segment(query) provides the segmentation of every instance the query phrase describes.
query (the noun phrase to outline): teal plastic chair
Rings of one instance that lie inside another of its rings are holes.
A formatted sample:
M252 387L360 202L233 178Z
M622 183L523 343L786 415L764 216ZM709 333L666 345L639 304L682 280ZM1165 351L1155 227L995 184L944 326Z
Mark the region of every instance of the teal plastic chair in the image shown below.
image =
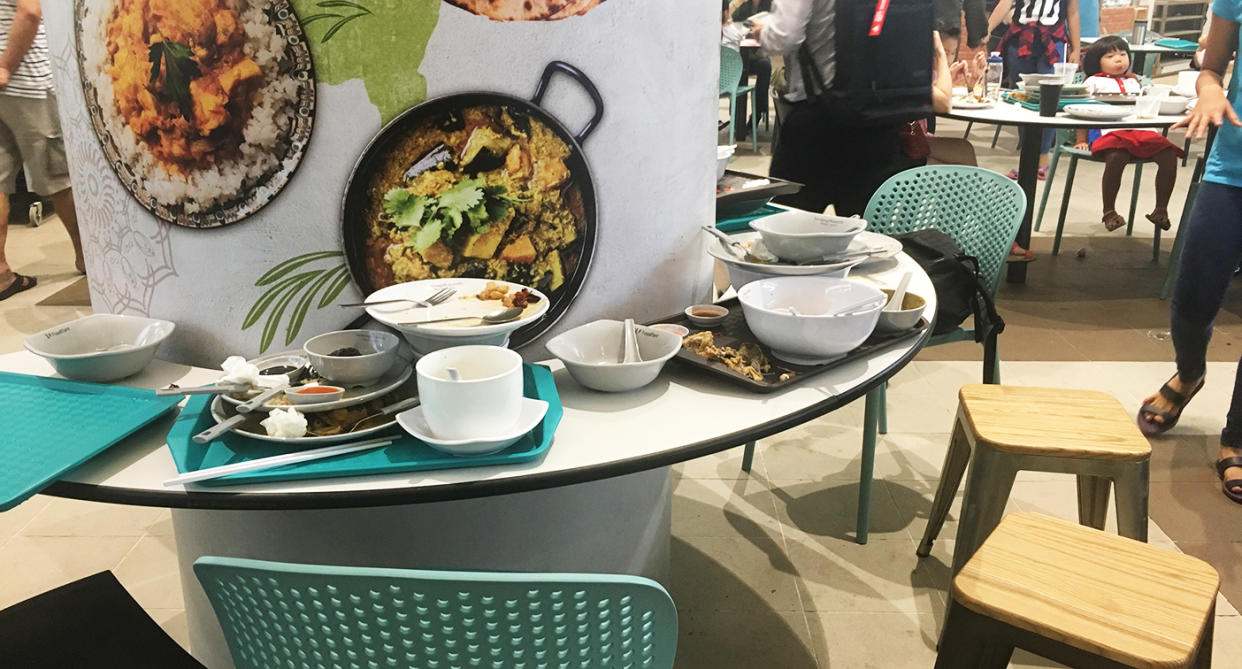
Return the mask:
M731 120L729 128L729 145L735 144L735 130L738 123L737 114L737 96L748 94L752 97L749 107L753 112L757 107L757 94L754 86L746 85L740 85L743 69L743 61L739 51L722 45L720 49L720 64L719 97L728 96L730 101L729 115ZM758 153L757 128L757 122L756 115L752 112L750 121L751 129L752 147L754 151Z
M954 238L965 253L978 259L982 275L994 296L1010 248L1018 232L1026 206L1025 194L1017 183L1003 175L976 166L938 165L910 169L889 177L871 197L864 213L870 231L891 235L897 235L932 227ZM886 433L886 384L882 384L866 395L855 541L860 544L867 544L871 490L877 434ZM984 382L999 382L998 358L995 348L984 347ZM955 331L932 337L928 346L974 339L974 328L959 328ZM748 470L753 459L754 441L746 444L742 468Z
M303 565L224 557L201 557L193 568L215 611L237 669L372 667L448 668L467 667L628 667L647 669L671 669L677 638L677 613L669 594L657 583L647 578L621 575L435 571L356 567Z

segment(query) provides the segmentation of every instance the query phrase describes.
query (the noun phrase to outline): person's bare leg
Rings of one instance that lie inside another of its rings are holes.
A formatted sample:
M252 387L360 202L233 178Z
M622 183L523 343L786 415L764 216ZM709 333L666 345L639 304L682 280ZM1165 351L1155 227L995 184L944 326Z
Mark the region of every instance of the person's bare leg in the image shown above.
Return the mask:
M1116 211L1116 201L1120 188L1124 169L1130 158L1130 154L1123 149L1113 149L1103 152L1105 163L1101 185L1104 222L1107 228L1111 231L1125 225L1124 219Z
M7 288L13 283L15 277L7 260L5 253L5 247L7 239L9 207L9 196L0 192L0 290Z
M1175 409L1175 405L1161 393L1156 392L1143 400L1142 405L1150 405L1160 412L1164 413ZM1169 387L1184 397L1197 386L1201 379L1194 379L1189 382L1185 382L1176 374L1166 383ZM1146 416L1156 423L1162 423L1163 419L1158 415L1144 412Z
M75 205L70 187L50 196L56 213L63 223L73 245L75 256L75 267L81 273L85 274L86 270Z
M1173 148L1167 148L1152 158L1158 167L1156 179L1156 205L1152 212L1147 216L1148 220L1166 230L1170 229L1171 225L1167 209L1177 176L1177 164L1178 158L1176 152Z

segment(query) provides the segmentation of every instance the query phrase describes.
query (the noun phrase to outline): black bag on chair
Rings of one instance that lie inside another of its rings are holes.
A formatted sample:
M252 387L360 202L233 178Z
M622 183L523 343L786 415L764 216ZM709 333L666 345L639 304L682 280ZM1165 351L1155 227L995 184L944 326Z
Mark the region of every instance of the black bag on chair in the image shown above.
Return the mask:
M952 237L938 230L927 228L897 236L907 254L917 261L930 278L936 291L937 305L936 318L933 334L940 335L955 331L968 316L974 316L974 340L985 345L985 352L994 351L997 335L1004 331L1005 323L997 312L989 289L979 269L978 259L966 254Z

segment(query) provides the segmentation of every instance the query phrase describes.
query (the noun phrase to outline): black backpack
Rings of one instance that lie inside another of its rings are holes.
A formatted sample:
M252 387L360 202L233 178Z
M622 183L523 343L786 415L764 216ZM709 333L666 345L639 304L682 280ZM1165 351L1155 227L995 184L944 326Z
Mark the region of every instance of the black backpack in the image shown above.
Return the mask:
M996 338L1004 329L1004 321L997 312L988 287L979 269L978 259L965 254L952 237L938 230L928 228L896 236L902 243L905 252L920 264L931 280L936 291L937 305L936 318L933 335L946 334L954 330L969 316L974 316L975 340L990 348L995 346Z
M831 85L825 87L820 71L814 66L809 48L804 42L799 52L801 70L808 97L821 107L834 124L860 126L894 124L933 116L931 97L933 81L933 6L931 0L838 0L835 4L835 73Z

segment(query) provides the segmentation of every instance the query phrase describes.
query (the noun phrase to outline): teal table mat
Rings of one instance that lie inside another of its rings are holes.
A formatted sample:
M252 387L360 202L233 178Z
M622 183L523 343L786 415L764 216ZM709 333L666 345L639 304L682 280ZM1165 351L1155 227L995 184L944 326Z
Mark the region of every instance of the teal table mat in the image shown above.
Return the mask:
M524 396L548 401L549 407L541 425L504 451L484 456L459 457L436 450L402 431L398 425L374 437L392 435L396 441L383 448L228 476L201 482L195 485L217 486L234 484L297 480L523 463L541 457L550 446L564 411L551 372L543 366L524 364ZM216 423L210 413L211 396L191 396L168 436L168 445L179 473L183 473L287 453L290 449L284 445L250 438L231 432L205 445L192 442L192 436Z
M1024 101L1013 98L1010 94L1006 93L1003 98L1005 102L1015 103L1029 110L1038 112L1040 108L1039 102L1032 102ZM1065 99L1059 101L1058 107L1058 111L1063 110L1067 105L1076 104L1107 104L1091 99Z
M1198 42L1181 39L1171 38L1157 40L1154 43L1155 45L1171 49L1186 51L1193 51L1199 47Z
M4 372L0 372L0 463L0 512L12 508L87 460L146 425L178 404L180 397L156 397L153 391L112 385L90 383Z
M716 226L719 230L726 232L735 232L745 230L749 230L749 223L755 219L786 211L786 209L770 204L765 204L755 210L742 216L721 219L717 219Z

